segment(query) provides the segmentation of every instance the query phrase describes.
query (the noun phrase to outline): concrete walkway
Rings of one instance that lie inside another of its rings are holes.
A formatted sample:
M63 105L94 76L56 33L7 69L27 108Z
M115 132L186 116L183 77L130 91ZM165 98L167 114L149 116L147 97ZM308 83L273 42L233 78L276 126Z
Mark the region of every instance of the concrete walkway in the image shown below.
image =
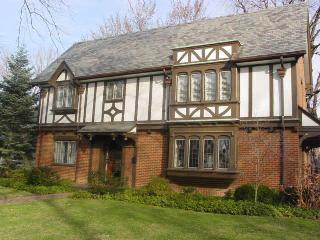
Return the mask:
M0 204L7 204L23 202L28 202L41 200L56 199L66 198L72 195L72 193L59 193L55 194L39 195L18 196L16 197L3 198L5 199L0 199Z

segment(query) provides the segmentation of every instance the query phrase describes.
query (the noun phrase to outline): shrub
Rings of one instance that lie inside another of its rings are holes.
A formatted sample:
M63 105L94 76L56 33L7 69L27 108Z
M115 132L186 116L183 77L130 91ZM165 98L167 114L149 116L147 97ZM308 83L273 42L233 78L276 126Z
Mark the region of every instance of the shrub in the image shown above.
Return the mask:
M243 185L237 188L236 189L234 193L234 197L236 201L243 200L254 201L255 190L254 189L253 185L245 184L247 185Z
M234 195L235 200L241 200L254 201L255 197L255 189L254 185L247 184L239 187L235 190ZM276 195L275 191L264 185L259 185L258 190L258 196L257 194L258 199L257 199L259 202L268 203L270 204L274 202Z
M89 190L91 193L96 194L102 195L108 193L113 193L117 192L122 191L127 188L126 187L125 181L123 178L119 177L110 177L106 176L104 172L91 172L89 178Z
M145 194L152 196L160 196L164 195L173 191L170 185L168 180L164 178L157 177L153 177L151 181L147 186L142 189L143 190L145 191Z
M26 175L27 183L31 185L37 185L48 186L57 185L59 181L59 175L52 169L48 167L38 167L36 168L32 168L31 170L27 171L26 170Z
M298 204L298 195L297 190L293 187L287 187L284 191L280 191L279 193L278 202L290 205L295 206Z

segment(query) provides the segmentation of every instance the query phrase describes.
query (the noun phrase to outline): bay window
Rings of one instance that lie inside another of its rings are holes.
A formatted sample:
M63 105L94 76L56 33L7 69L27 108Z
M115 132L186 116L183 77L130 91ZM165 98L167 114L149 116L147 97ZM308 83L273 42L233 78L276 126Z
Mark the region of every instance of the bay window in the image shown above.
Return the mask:
M190 73L178 73L176 80L176 102L180 103L190 101L190 102L215 101L230 101L232 96L232 74L231 70L219 70L209 69L202 71L194 71Z
M75 164L76 158L76 141L56 141L55 143L54 162L58 164Z
M232 169L233 166L232 161L232 150L233 152L231 137L227 135L216 134L210 135L201 135L183 136L174 139L173 168L196 169L214 170L217 169Z

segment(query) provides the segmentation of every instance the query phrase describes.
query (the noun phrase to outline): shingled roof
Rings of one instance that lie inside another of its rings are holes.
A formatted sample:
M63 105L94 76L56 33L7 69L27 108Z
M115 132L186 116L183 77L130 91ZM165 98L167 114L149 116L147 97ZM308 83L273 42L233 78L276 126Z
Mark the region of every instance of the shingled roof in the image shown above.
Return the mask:
M154 29L96 40L81 42L75 44L65 52L39 75L34 80L35 84L48 81L59 65L64 61L72 71L75 77L83 77L95 75L131 71L140 69L155 68L171 65L172 61L171 57L173 48L191 45L199 45L234 40L238 40L241 45L238 56L240 58L246 58L263 56L276 54L297 52L306 50L306 36L308 20L308 9L307 4L298 4L288 6L264 10L252 13L233 15L198 21L193 23Z

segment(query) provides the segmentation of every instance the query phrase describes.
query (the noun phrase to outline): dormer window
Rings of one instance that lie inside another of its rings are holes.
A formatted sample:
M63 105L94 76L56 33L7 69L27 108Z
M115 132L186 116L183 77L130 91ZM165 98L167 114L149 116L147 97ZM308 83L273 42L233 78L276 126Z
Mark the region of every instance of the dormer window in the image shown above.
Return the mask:
M57 94L56 107L57 109L66 108L72 108L73 106L73 89L71 86L67 85L68 86L58 86L57 90Z
M55 111L64 111L62 112L69 111L75 111L75 88L72 80L72 76L67 70L63 70L56 79L55 83L54 83L56 87L55 94Z

